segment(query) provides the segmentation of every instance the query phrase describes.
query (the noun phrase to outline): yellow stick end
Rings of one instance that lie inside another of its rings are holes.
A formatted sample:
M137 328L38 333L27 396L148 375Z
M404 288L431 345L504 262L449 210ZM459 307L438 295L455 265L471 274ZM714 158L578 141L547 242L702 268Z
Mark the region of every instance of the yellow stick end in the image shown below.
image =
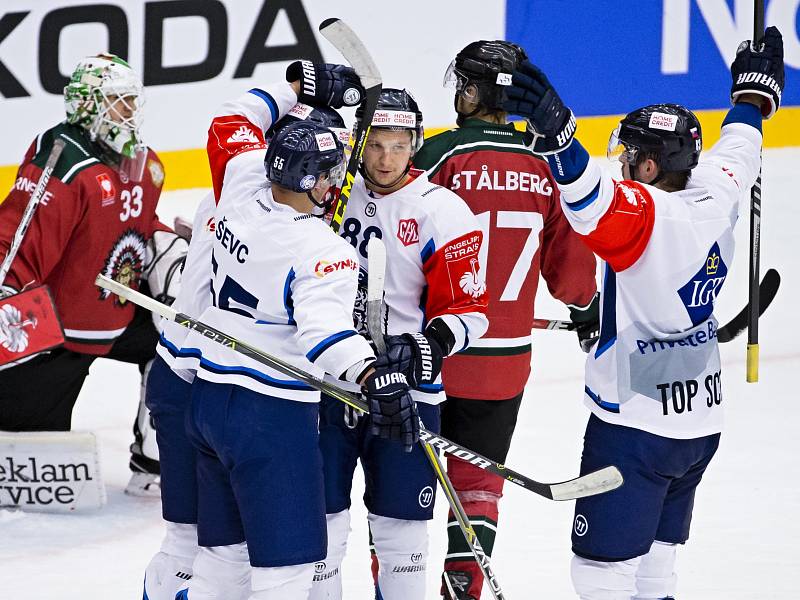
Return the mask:
M751 383L758 382L759 377L758 373L759 361L759 344L748 344L747 347L746 376L746 382Z

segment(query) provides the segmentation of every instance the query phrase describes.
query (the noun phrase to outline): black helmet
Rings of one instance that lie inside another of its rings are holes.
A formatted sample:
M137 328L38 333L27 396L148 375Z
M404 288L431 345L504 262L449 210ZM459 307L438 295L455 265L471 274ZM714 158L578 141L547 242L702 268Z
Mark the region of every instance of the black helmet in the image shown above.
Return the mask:
M414 154L421 147L424 139L423 117L418 105L411 93L404 89L388 88L382 88L371 124L372 129L410 130L412 134L412 145ZM355 127L362 121L364 109L362 104L356 109L355 118L356 122Z
M310 121L297 121L286 125L274 136L269 145L265 157L265 168L269 181L298 193L306 192L317 207L325 204L319 203L309 194L321 177L328 175L332 187L339 187L344 175L344 146L331 130Z
M469 44L458 53L446 71L443 82L444 87L454 87L460 95L469 84L474 84L478 89L478 96L475 102L491 109L501 109L505 88L511 84L512 73L527 57L525 51L518 45L500 40L491 41L481 40Z
M626 162L636 164L639 153L651 153L657 156L657 162L662 172L677 172L691 170L697 165L702 147L701 126L696 116L685 107L674 104L656 104L637 109L626 116L611 135L608 147L608 157L615 161L623 152L627 153Z
M316 123L333 131L341 142L346 146L349 140L349 131L346 127L344 120L338 112L332 108L327 106L314 106L302 103L296 103L289 112L273 124L267 131L265 136L268 140L272 138L286 126L291 123L299 121L307 121Z

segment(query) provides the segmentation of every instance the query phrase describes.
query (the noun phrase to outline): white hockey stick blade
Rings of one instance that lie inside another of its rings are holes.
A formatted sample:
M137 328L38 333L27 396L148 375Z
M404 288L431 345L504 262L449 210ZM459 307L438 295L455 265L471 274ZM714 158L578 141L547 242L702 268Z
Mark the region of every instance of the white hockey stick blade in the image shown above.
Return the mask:
M104 275L100 274L95 278L95 285L108 290L124 298L129 298L136 304L150 311L170 320L174 320L177 314L177 311L166 305L137 291L125 286L114 280Z
M371 237L367 245L368 267L367 310L367 318L368 330L379 354L386 353L386 348L383 336L382 318L383 312L383 297L386 269L386 247L379 237Z
M618 468L614 466L609 466L573 480L550 485L553 500L570 500L595 495L616 489L622 485L623 481L622 475Z
M353 68L361 81L362 85L366 89L383 84L379 69L361 41L352 29L339 18L330 18L322 22L318 28L321 33L342 55Z

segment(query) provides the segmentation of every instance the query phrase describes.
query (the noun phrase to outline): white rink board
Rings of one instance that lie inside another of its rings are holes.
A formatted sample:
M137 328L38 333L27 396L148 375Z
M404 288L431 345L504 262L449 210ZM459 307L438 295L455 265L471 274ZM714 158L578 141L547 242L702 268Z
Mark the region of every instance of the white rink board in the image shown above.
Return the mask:
M418 99L429 125L444 126L454 121L452 113L452 92L438 86L450 61L466 43L480 38L497 39L504 36L505 8L504 0L460 0L456 2L428 2L421 0L407 0L403 2L348 0L281 0L277 4L297 3L303 9L325 61L341 63L344 59L317 31L318 24L329 17L343 17L362 39L381 69L385 87L408 87ZM0 146L0 165L17 164L37 133L64 118L62 97L46 92L40 80L38 41L44 21L53 22L52 11L68 7L108 4L123 12L128 33L128 59L132 67L143 74L145 47L154 45L157 31L152 26L145 37L145 0L3 0L0 4L0 17L6 13L30 11L0 44L0 60L31 96L7 99L0 96L0 115L5 143ZM144 138L157 151L205 147L207 127L213 112L221 103L241 91L283 80L288 61L259 63L250 78L233 77L265 0L221 0L229 23L226 30L213 30L214 37L227 36L224 68L213 79L180 84L146 86ZM190 65L202 61L209 53L207 22L198 16L168 19L164 22L162 62L164 66ZM103 24L77 23L62 29L57 57L59 72L68 77L81 57L107 50L110 38ZM279 10L262 48L298 43L286 12Z

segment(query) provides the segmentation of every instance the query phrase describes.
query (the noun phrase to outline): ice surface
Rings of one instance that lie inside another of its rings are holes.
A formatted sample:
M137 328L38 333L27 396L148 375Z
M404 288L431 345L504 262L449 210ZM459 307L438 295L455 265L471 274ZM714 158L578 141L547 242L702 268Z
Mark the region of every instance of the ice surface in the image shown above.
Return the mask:
M796 544L800 532L800 485L798 481L800 406L795 376L800 372L796 299L799 292L796 224L800 222L800 201L798 197L800 149L779 149L765 152L762 235L762 272L771 266L783 274L781 291L761 321L761 363L759 384L745 384L745 336L722 346L727 422L719 451L698 491L690 542L678 551L679 596L680 600L761 600L798 598L797 577L800 567ZM163 531L158 500L128 498L122 492L128 478L128 453L139 388L138 371L132 366L99 359L94 365L75 410L74 428L97 433L108 492L108 505L97 513L85 515L41 515L0 510L0 589L5 597L13 600L140 598L144 566L159 546ZM582 357L573 334L540 330L534 340L534 375L528 387L508 462L516 470L542 481L559 481L576 475L587 410L582 405ZM574 598L569 578L572 502L553 503L515 486L506 485L493 564L507 599ZM362 486L360 476L353 508L353 530L343 570L346 599L368 599L371 595L365 512L360 499ZM716 311L721 322L734 315L746 303L748 219L746 206L737 230L739 249ZM440 493L431 533L428 598L438 598L438 577L446 541L444 524L446 504ZM176 213L190 217L204 190L165 193L160 211L168 223ZM539 295L538 317L565 317L567 312L543 292Z

